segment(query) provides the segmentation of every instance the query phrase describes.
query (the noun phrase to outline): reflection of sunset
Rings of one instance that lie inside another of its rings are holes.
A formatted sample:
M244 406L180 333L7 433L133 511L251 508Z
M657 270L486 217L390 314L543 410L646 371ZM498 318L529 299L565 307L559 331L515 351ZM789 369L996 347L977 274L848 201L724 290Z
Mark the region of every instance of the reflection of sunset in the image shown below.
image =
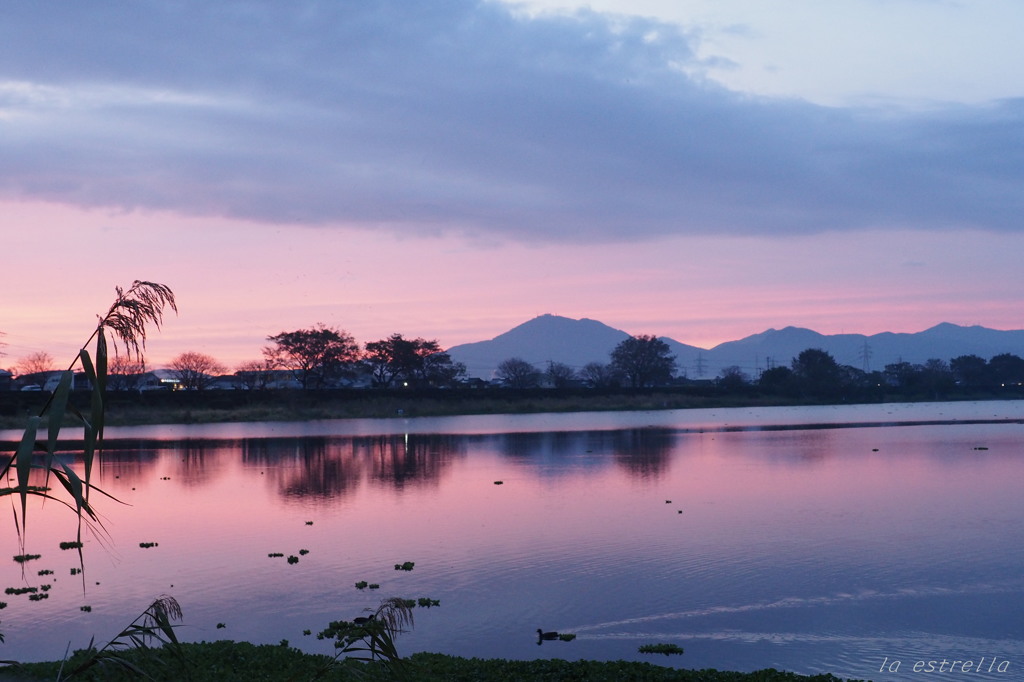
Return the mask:
M109 538L85 537L86 580L66 578L78 558L54 549L59 541L74 539L74 523L56 504L31 510L27 551L43 554L37 567L55 570L51 598L37 605L14 600L4 616L9 640L21 648L32 634L59 621L70 636L86 640L98 629L111 631L126 612L163 591L175 595L185 608L190 638L210 638L213 623L228 621L232 637L272 642L284 637L304 648L319 650L296 634L395 594L441 599L442 607L420 615L406 646L472 655L537 655L509 645L505 619L532 633L541 617L579 625L581 656L630 656L626 649L596 637L625 613L641 619L665 613L644 626L691 630L708 618L705 627L750 628L747 613L770 616L758 603L797 598L832 609L837 594L897 594L905 586L926 595L979 579L1000 586L1020 560L1022 503L1015 487L1023 465L1017 457L1020 424L831 429L707 431L659 428L465 435L413 434L148 442L143 449L115 449L103 454L97 479L102 488L126 504L100 503ZM34 564L22 579L16 566L6 565L8 584L35 584ZM723 665L695 646L694 665ZM95 607L91 615L61 620L83 602ZM354 589L361 579L381 584L380 593ZM267 554L295 555L309 549L294 566ZM252 611L260 603L274 603L273 619ZM416 569L405 575L392 566L414 560ZM39 648L37 657L54 657L53 648ZM799 619L777 627L805 628Z

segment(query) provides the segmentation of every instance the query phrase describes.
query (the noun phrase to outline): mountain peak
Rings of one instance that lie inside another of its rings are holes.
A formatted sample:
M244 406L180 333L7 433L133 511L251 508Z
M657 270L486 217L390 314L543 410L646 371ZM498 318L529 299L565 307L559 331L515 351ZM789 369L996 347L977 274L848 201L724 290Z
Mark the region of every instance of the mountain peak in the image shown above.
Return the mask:
M805 349L818 348L832 355L839 364L870 370L879 370L894 362L924 363L932 357L948 361L956 356L974 354L986 359L1005 352L1024 357L1024 331L1000 331L978 326L966 327L944 322L918 333L839 334L825 335L810 329L794 326L772 328L736 341L725 342L707 350L685 345L666 337L658 337L668 343L676 357L679 370L692 378L714 378L726 367L736 366L753 379L767 367L787 365ZM499 363L518 356L543 370L549 362L560 362L579 369L589 362L608 363L613 348L631 335L590 318L576 319L545 312L489 340L455 346L448 349L451 359L465 363L470 376L491 378Z

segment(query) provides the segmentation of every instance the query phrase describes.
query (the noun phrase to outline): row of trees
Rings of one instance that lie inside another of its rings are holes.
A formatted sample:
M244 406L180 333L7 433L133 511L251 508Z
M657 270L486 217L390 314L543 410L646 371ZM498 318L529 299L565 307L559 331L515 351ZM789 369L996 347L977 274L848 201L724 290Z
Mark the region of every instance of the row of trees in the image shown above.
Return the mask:
M436 340L408 339L397 333L384 339L366 343L361 349L350 333L320 324L312 328L290 331L266 337L273 344L262 348L262 360L242 363L235 373L244 388L255 389L271 386L278 371L288 371L303 389L318 389L330 387L364 372L370 375L373 385L386 388L398 385L418 387L445 387L453 385L466 376L466 367L461 363L453 362ZM204 389L214 376L225 373L225 369L211 357L197 353L184 353L170 363L184 389Z
M288 371L303 389L319 389L337 385L362 373L368 375L373 386L384 388L403 386L419 388L455 386L467 378L466 365L452 360L436 340L408 339L397 333L383 339L367 343L361 348L347 332L320 324L312 328L280 333L266 338L273 344L262 348L262 360L241 363L234 374L242 388L261 389L274 385L278 372ZM674 377L675 359L666 343L652 336L637 336L625 340L612 351L609 364L590 363L579 372L564 363L551 362L543 372L521 358L511 358L500 364L496 377L503 385L513 388L532 388L544 382L555 387L564 387L581 382L596 388L607 388L624 385L640 388L666 384ZM173 359L169 366L183 389L200 390L210 387L228 369L212 357L203 353L185 352ZM112 371L124 382L146 370L135 360L123 358ZM120 385L113 379L112 388L134 388Z
M562 388L578 383L599 389L627 386L636 389L669 384L675 376L676 359L667 343L653 336L641 335L625 339L611 351L609 363L590 362L578 371L564 363L550 361L543 371L523 359L516 357L510 358L499 364L495 376L503 385L513 388L533 388L545 383L556 388Z
M1009 353L997 355L987 361L976 355L959 356L947 362L940 359L931 359L923 363L898 362L887 365L882 371L866 372L851 366L838 364L830 354L820 349L807 349L794 358L790 366L780 366L764 371L756 384L762 390L779 394L820 398L836 398L879 389L906 394L914 394L938 397L955 390L968 391L987 391L1024 384L1024 359ZM728 368L719 379L720 386L738 388L749 383L746 377L736 368Z
M288 372L303 389L319 389L338 385L361 374L375 387L449 387L461 383L467 376L465 365L453 361L436 340L408 339L398 334L360 346L348 332L320 324L313 327L268 336L261 360L242 363L233 373L242 388L259 389L274 385L281 372ZM899 362L888 365L881 371L867 372L839 363L825 350L809 348L793 359L790 365L770 368L754 381L737 366L725 368L714 383L725 391L758 389L768 393L826 399L851 396L880 388L897 392L938 396L953 390L991 390L1003 386L1024 384L1024 359L1007 352L986 360L976 355L962 355L947 362L936 358L920 364ZM669 385L676 379L676 359L666 342L648 334L626 338L611 351L608 363L591 362L578 370L562 362L550 362L542 369L516 356L499 364L495 378L505 387L525 389L543 385L559 388L582 385L597 389L628 387L636 389ZM229 370L212 356L196 352L183 352L169 364L182 388L197 390L207 388ZM123 355L110 358L110 388L135 388L124 384L146 372L140 357ZM37 352L18 362L21 375L54 370L52 357Z

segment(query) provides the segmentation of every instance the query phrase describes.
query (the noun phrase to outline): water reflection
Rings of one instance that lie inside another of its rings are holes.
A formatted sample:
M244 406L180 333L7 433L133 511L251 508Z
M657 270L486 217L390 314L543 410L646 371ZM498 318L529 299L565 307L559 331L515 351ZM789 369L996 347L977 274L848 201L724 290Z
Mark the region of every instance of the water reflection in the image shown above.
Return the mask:
M657 478L666 473L670 461L670 457L678 437L675 433L666 429L631 429L623 431L615 431L613 437L613 445L616 463L623 467L629 474L642 478Z
M44 603L8 598L0 658L59 658L69 640L77 647L117 630L154 596L169 590L185 607L190 640L227 636L259 642L281 641L324 654L303 632L373 605L383 596L439 598L441 606L416 615L416 629L400 640L401 651L432 650L467 656L634 658L639 643L675 642L687 649L676 665L748 670L767 667L872 679L885 656L930 659L947 654L998 655L1024 669L1024 582L1018 569L1024 564L1023 425L1016 423L874 428L729 430L731 416L706 433L689 425L583 429L567 415L553 429L502 433L399 433L119 442L101 458L102 486L132 506L105 506L113 548L87 540L88 590L65 580L72 559L54 548L69 537L67 518L53 505L30 518L29 541L58 579ZM0 564L0 578L10 585L36 583L47 579L8 562ZM536 647L536 626L579 634L574 642ZM266 555L310 550L295 566ZM382 585L375 595L352 587L362 579ZM413 572L393 571L393 564L415 560ZM140 541L158 541L159 547L141 550ZM226 620L229 632L213 629Z
M643 478L657 477L667 470L673 449L680 434L670 429L650 428L583 432L515 433L476 437L475 441L483 445L491 445L504 456L519 463L537 466L542 475L556 477L583 468L595 470L614 465L619 466L629 474Z

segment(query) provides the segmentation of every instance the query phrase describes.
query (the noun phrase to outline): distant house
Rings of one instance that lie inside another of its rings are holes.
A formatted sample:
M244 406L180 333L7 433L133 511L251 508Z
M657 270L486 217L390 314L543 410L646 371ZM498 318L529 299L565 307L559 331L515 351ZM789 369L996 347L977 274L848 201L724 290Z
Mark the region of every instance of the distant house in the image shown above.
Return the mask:
M138 391L165 390L177 390L180 386L180 382L175 371L167 369L156 369L144 373L138 384Z
M8 370L0 369L0 390L11 390L13 387L13 373Z

